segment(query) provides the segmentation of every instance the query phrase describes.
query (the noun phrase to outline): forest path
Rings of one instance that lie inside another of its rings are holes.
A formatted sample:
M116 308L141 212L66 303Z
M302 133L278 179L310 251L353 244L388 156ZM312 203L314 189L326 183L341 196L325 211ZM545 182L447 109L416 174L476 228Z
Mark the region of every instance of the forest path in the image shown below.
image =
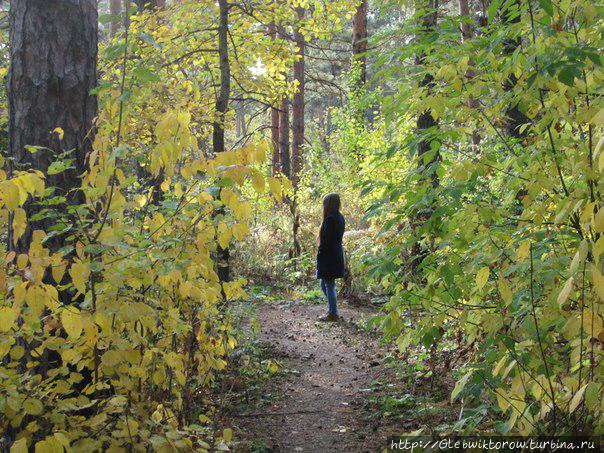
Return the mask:
M339 310L344 320L337 323L321 323L316 320L324 314L326 307L302 302L259 302L257 309L258 320L261 327L260 340L268 346L272 358L281 361L284 369L289 371L283 376L273 379L265 391L278 395L269 406L239 414L231 415L241 431L254 442L253 451L296 452L321 452L344 451L352 452L379 451L386 445L386 432L379 428L380 422L369 400L372 383L379 373L379 360L384 355L376 340L358 328L355 322L362 316L371 315L371 311L365 308L343 307Z

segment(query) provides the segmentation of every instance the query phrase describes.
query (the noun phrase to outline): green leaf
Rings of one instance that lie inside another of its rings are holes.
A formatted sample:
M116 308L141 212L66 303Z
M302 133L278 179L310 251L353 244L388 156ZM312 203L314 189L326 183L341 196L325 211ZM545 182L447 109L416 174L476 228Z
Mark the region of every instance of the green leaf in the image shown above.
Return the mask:
M585 391L585 402L588 408L593 411L598 407L600 403L599 396L599 391L598 384L594 382L590 382L587 386L587 388Z
M73 168L74 167L69 164L72 162L60 161L54 161L56 162L52 162L48 168L47 173L48 175L52 175L61 173L68 169Z
M553 8L551 0L539 0L539 3L546 12L550 17L553 16Z
M32 154L44 149L49 149L41 146L28 145L24 145L25 149L32 153Z
M465 375L458 381L457 381L455 386L451 394L451 402L455 402L454 401L463 389L464 389L473 373L473 371L470 371Z
M583 399L584 394L588 384L586 384L580 389L575 394L572 399L569 408L569 413L573 413L579 405Z
M563 308L564 305L569 296L572 289L574 280L572 276L565 284L559 295L557 299L557 302L560 308Z
M567 66L560 71L557 76L559 81L569 86L573 86L574 85L575 73L575 68L571 66Z
M485 285L488 280L490 272L490 271L489 267L485 266L477 273L476 278L476 285L478 290L482 289Z
M138 68L133 69L132 72L133 77L140 81L144 83L151 82L158 82L161 80L158 74L146 68L136 67Z
M502 0L493 0L489 6L488 11L487 9L488 21L491 24L501 4Z

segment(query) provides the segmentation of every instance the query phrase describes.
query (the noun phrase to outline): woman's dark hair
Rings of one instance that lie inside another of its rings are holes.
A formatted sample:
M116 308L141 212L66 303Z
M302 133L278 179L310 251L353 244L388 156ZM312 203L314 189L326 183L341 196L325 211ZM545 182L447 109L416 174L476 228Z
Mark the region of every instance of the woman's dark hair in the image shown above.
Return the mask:
M323 205L323 216L321 226L320 226L317 240L320 242L320 237L325 223L325 219L331 215L339 212L340 210L341 203L339 194L335 193L329 193L323 197L322 203Z

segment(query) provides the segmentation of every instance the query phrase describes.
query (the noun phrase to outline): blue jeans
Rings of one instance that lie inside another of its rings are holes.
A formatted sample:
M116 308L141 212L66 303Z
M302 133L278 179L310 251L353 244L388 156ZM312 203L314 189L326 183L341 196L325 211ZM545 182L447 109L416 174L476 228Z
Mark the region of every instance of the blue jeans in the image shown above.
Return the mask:
M337 295L335 287L335 279L321 279L321 288L327 299L328 303L329 313L337 315Z

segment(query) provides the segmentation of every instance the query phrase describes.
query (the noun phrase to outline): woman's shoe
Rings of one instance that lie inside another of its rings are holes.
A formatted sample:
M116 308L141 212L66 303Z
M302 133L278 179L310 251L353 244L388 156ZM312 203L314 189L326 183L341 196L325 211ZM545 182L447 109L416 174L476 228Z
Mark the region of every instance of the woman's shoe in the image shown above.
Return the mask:
M320 318L319 319L320 322L336 322L340 319L338 315L333 313L328 313L328 314Z

